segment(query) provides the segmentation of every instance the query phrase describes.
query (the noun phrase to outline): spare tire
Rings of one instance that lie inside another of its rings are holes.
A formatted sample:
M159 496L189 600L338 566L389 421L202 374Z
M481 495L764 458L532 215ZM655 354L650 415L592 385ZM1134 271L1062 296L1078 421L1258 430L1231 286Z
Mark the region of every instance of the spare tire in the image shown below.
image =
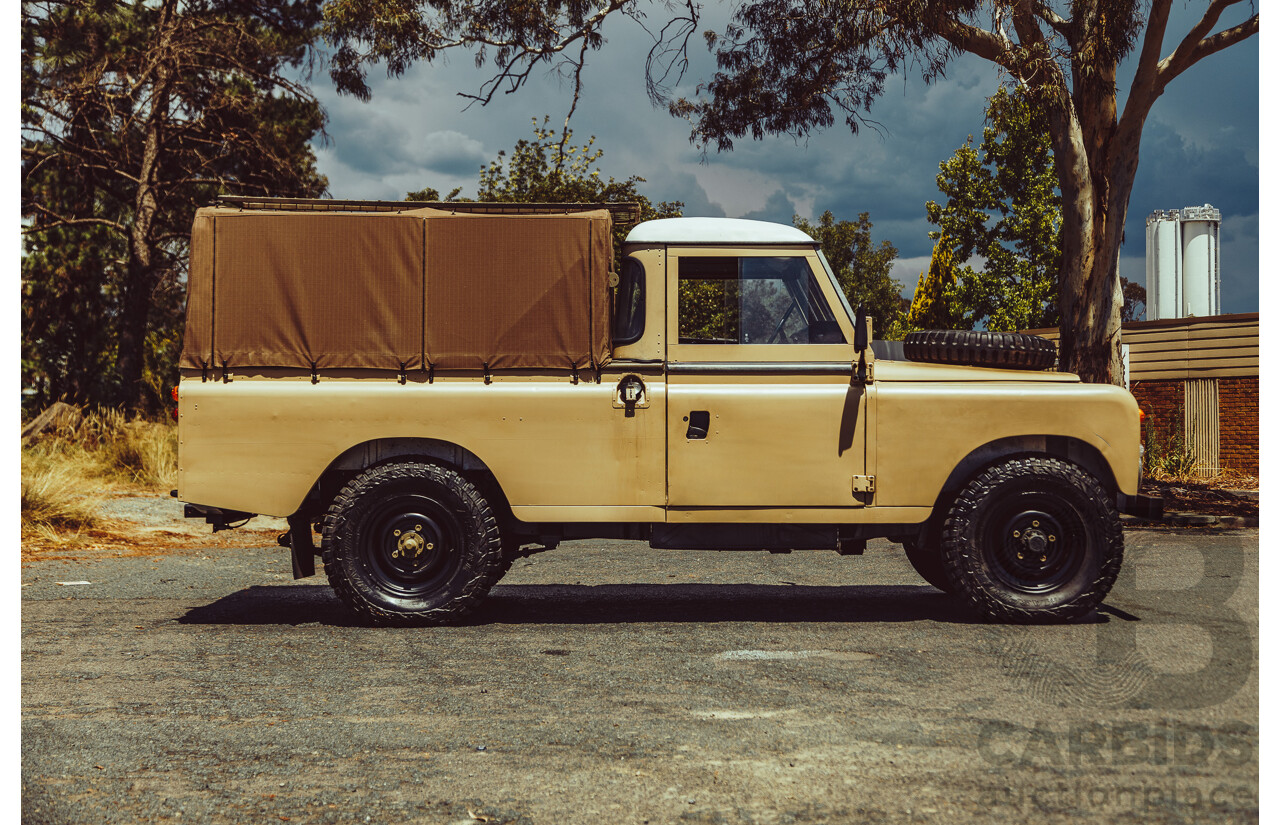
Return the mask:
M904 340L904 354L908 360L920 362L1030 370L1042 370L1052 368L1056 361L1056 346L1051 340L1033 335L1018 333L960 330L930 330L908 333Z

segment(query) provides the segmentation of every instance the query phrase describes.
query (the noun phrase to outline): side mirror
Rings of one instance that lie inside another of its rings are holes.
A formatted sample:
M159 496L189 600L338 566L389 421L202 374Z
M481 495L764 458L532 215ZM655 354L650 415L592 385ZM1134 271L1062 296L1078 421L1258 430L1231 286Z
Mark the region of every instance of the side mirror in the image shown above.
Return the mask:
M867 330L867 318L865 310L863 306L859 305L856 311L854 346L856 351L860 353L868 347Z

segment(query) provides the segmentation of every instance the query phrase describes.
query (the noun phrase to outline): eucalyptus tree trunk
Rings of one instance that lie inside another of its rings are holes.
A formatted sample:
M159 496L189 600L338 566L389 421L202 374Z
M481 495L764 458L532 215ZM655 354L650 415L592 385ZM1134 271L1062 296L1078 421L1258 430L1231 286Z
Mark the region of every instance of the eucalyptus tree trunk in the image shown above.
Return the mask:
M1047 93L1049 129L1055 152L1062 202L1062 267L1060 273L1060 368L1079 374L1085 382L1123 384L1120 328L1123 300L1118 264L1128 207L1138 165L1141 134L1152 107L1172 80L1204 58L1258 33L1258 14L1228 29L1212 33L1222 12L1240 0L1212 0L1202 19L1184 36L1170 55L1161 56L1172 0L1152 0L1134 76L1122 113L1117 108L1117 68L1122 51L1099 48L1106 40L1093 35L1107 28L1108 5L1097 1L1076 3L1072 22L1046 17L1058 30L1069 30L1071 82L1055 61L1012 61L1007 64L1025 83L1037 82ZM1024 43L1043 48L1047 45L1026 3L1014 3L1014 22Z
M1074 100L1049 109L1050 128L1062 198L1062 256L1059 276L1061 317L1058 361L1062 370L1079 374L1085 382L1122 384L1121 317L1123 294L1117 264L1138 155L1137 137L1130 145L1121 140L1116 124L1114 92L1099 97L1077 88ZM1095 110L1081 118L1081 109L1087 106Z

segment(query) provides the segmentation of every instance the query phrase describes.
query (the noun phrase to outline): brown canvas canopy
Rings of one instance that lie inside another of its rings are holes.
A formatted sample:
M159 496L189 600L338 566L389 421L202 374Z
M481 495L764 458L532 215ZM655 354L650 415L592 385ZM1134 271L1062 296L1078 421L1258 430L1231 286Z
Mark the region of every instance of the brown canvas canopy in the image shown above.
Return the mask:
M187 320L181 367L265 367L411 369L577 368L607 363L610 355L608 277L612 256L611 219L607 210L548 215L457 214L435 209L414 209L397 212L295 212L206 207L197 212L192 233Z

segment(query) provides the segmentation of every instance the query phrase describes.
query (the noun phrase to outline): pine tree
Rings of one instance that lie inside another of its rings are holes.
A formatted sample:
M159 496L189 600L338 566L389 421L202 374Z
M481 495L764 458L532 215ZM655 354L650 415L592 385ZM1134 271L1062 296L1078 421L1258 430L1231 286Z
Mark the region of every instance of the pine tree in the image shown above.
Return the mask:
M914 330L935 329L953 329L958 320L952 307L953 297L956 285L956 269L950 243L944 235L935 245L927 274L921 274L908 314L908 325Z
M171 0L116 2L67 0L58 3L22 3L22 204L24 247L23 381L40 405L64 396L81 402L121 405L134 410L161 408L175 379L188 239L194 211L222 193L313 197L325 191L326 180L316 172L311 139L323 131L324 115L316 98L299 80L310 61L321 7L313 0Z

